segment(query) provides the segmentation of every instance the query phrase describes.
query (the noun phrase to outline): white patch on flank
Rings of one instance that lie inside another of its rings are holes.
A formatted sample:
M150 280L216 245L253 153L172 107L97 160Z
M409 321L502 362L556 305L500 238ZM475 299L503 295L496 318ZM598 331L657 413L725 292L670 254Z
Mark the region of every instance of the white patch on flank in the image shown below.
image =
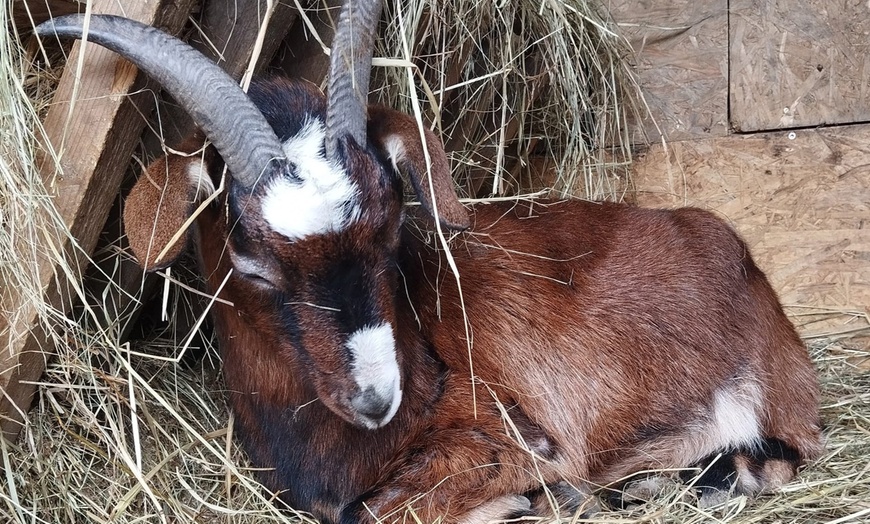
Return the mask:
M371 389L383 400L390 403L390 407L386 416L381 420L370 423L363 422L372 429L381 427L390 421L397 411L401 401L402 394L399 367L397 362L394 336L392 326L388 323L384 323L377 326L362 328L351 335L346 343L353 356L352 371L353 376L361 392L365 392Z
M263 217L273 230L293 240L300 240L311 235L340 231L360 218L361 210L358 201L358 190L341 165L326 158L324 148L324 128L320 119L309 119L297 135L284 142L282 146L287 159L296 165L299 180L277 178L271 182L267 189L262 208Z
M403 163L406 159L406 149L403 140L397 135L389 135L384 141L384 146L387 152L388 156L391 160L395 169L398 170L398 164Z
M460 524L486 524L495 521L501 521L509 517L518 512L530 510L531 505L529 499L524 496L518 495L505 495L483 504L473 510L465 514L460 520Z
M757 447L761 442L759 415L762 398L761 388L754 381L746 380L719 389L714 394L710 412L702 425L691 431L689 435L680 437L674 450L674 463L691 464L716 453L741 447Z
M215 188L211 179L207 172L205 164L199 159L196 159L188 163L186 173L191 184L196 189L195 200L199 201L214 193Z
M747 381L734 388L721 389L714 394L711 434L721 443L720 448L751 447L758 445L760 437L759 423L757 412L760 405L762 396L759 386L753 382Z

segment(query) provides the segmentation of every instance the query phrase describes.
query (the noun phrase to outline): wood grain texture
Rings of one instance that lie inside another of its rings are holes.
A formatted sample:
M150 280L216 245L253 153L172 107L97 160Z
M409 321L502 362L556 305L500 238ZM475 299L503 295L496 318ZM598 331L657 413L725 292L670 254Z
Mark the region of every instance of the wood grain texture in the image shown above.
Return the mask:
M323 52L321 45L313 35L301 18L290 31L276 58L276 65L289 76L310 81L325 88L325 81L329 67L329 56ZM308 3L305 12L314 29L326 46L331 45L334 33L334 24L337 20L343 0L316 0Z
M197 29L192 32L188 43L220 66L233 78L239 80L249 66L257 35L267 12L267 0L213 0L204 2L196 21ZM171 99L159 106L159 119L151 127L160 131L160 136L152 134L146 137L146 149L151 152L161 151L163 141L172 147L177 147L195 132L196 127L189 115ZM296 19L296 9L291 2L274 1L274 7L255 69L256 73L262 72L269 63Z
M84 4L80 4L74 0L12 0L11 5L12 20L19 32L29 32L33 25L37 25L53 17L80 12L78 10L84 11Z
M633 61L642 90L655 122L647 121L636 127L633 139L634 143L659 142L662 134L671 141L727 135L728 131L727 105L728 101L728 17L726 0L676 0L670 3L659 0L613 0L605 5L634 50Z
M870 4L863 0L733 0L731 4L731 124L738 132L868 121L870 117Z
M74 267L83 270L87 263L82 253L90 253L96 243L118 189L137 137L141 134L145 121L140 115L150 113L154 96L143 90L146 79L118 55L94 44L82 46L78 41L73 48L50 109L44 123L48 140L61 159L62 172L56 173L52 164L46 163L42 169L46 184L53 191L57 210L78 243L80 250L62 246ZM0 365L0 388L4 392L0 402L0 426L6 438L15 439L35 389L34 382L38 379L52 350L34 309L23 309L10 321ZM93 13L119 14L175 32L179 31L192 8L193 0L142 0L122 6L115 0L94 0ZM41 261L39 272L45 291L44 302L61 311L68 311L75 299L69 285L49 262ZM81 71L76 71L80 52L84 54ZM77 93L73 86L80 81Z
M667 152L659 146L652 147L635 165L635 180L639 204L661 206L693 205L716 211L731 221L747 240L757 263L767 274L786 305L870 312L870 144L870 126L862 125L809 131L779 132L672 143Z

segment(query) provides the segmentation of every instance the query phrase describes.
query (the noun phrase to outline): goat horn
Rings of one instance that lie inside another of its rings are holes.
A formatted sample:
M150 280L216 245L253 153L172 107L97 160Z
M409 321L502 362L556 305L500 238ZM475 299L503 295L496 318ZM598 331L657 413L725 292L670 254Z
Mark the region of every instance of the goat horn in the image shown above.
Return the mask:
M278 138L264 117L235 81L219 67L187 44L157 29L126 18L110 15L92 15L89 24L88 39L125 57L154 79L181 104L216 147L236 181L247 187L252 187L272 160L283 161L284 155ZM84 30L85 15L69 15L52 19L38 26L35 32L42 37L81 38Z
M354 138L358 144L362 145L366 143L368 92L374 41L382 7L382 0L370 0L364 1L346 0L340 14L332 45L328 85L328 102L326 120L326 144L328 155L333 156L335 152L337 141L346 134Z

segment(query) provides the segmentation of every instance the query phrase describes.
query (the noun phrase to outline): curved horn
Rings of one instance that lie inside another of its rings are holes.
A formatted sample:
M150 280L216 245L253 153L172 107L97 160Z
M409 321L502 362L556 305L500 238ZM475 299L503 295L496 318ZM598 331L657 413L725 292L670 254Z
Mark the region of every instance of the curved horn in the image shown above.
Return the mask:
M374 42L382 7L382 0L346 0L341 11L332 45L328 85L328 101L326 121L327 136L326 141L327 152L330 156L334 155L337 140L344 134L349 134L361 145L366 143L368 92Z
M187 44L157 29L126 18L110 15L92 15L89 24L88 39L125 57L154 79L181 104L216 147L236 181L251 188L272 160L285 158L279 140L261 113L235 81L216 65ZM42 37L82 38L85 15L67 15L50 20L36 27L36 33Z

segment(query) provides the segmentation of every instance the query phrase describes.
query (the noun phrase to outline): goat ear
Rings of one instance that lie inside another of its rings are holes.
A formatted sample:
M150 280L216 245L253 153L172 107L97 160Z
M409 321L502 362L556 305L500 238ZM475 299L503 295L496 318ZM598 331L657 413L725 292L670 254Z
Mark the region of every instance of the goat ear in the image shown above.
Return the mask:
M190 237L189 227L177 239L173 239L194 210L198 193L214 187L202 159L198 156L188 157L167 155L153 162L136 182L125 202L124 215L124 224L129 244L140 265L147 271L154 271L171 265L185 249ZM160 261L156 260L166 246L175 241Z
M419 133L417 122L406 114L381 106L369 106L368 136L373 143L388 155L396 167L406 169L413 187L423 207L434 217L436 207L441 226L455 230L467 229L470 225L468 213L459 201L454 189L447 158L441 142L432 132L424 128L425 137L431 165L431 174L432 192L430 188L426 160ZM434 191L435 203L431 198Z

